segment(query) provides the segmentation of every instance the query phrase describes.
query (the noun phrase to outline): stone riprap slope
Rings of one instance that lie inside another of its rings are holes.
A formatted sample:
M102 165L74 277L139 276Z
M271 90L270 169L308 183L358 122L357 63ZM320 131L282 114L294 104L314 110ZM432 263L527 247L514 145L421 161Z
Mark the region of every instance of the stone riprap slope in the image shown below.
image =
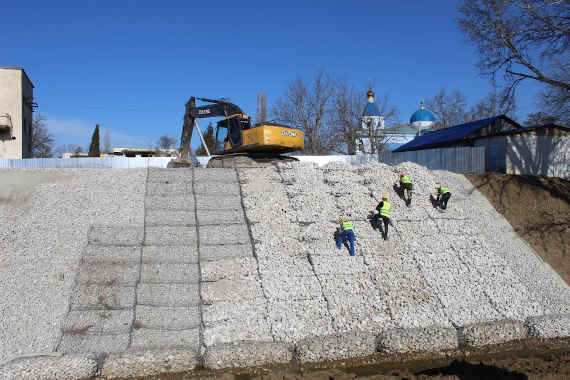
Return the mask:
M59 299L56 315L34 315L44 324L51 320L49 331L13 332L2 340L4 358L14 356L8 345L31 338L50 342L40 350L65 355L60 358L25 358L0 366L0 378L78 378L98 371L107 378L186 371L201 366L219 368L301 360L306 361L355 357L381 352L392 353L425 351L436 352L472 346L476 347L529 337L548 338L570 336L570 289L537 259L506 222L463 176L445 172L432 172L410 163L393 168L382 165L356 167L332 163L322 168L309 164L294 163L256 169L150 169L145 172L91 171L87 184L110 181L107 173L121 173L129 196L113 182L112 193L103 199L98 191L77 193L73 206L60 206L71 218L64 218L57 199L74 197L42 191L32 209L44 211L48 219L13 219L12 229L27 231L34 241L21 234L14 241L1 241L7 251L36 258L43 251L20 248L47 241L72 240L72 266L66 269L66 299ZM373 220L373 210L384 193L391 197L393 225L388 242L383 240ZM356 256L350 257L346 248L337 249L334 235L342 215L354 221L356 236ZM449 186L453 194L447 212L434 210L429 198L436 181ZM403 170L411 176L415 189L411 209L397 197L394 186ZM28 307L12 295L7 306L13 310ZM109 215L100 216L95 206L102 199ZM21 345L16 354L28 354L33 351ZM48 282L41 287L47 292L57 288ZM61 229L46 229L50 220ZM21 323L9 318L7 326ZM30 311L38 300L31 299ZM32 311L13 315L24 317ZM91 211L74 209L88 206ZM22 222L35 222L28 228Z
M68 311L70 297L74 286L79 260L87 243L89 230L94 226L142 226L144 222L144 198L146 171L141 169L124 170L74 169L1 169L0 174L0 284L0 362L23 355L51 353L55 351L61 336L61 325ZM82 358L69 361L70 371L91 361ZM61 376L67 372L60 371Z
M200 328L199 255L197 244L195 201L192 190L193 182L193 170L161 171L150 169L147 176L144 208L144 224L139 226L120 225L116 226L94 226L90 229L88 242L81 261L74 291L70 303L70 310L63 324L62 335L57 351L68 353L107 353L123 352L130 349L151 349L166 346L184 347L191 352L198 352L200 344Z
M495 321L520 321L503 323L483 342L478 329L466 338L478 343L497 343L522 337L524 330L522 322L545 315L570 313L570 289L552 272L543 265L506 222L463 176L445 172L430 172L415 164L404 164L394 168L381 165L354 167L341 164L330 164L322 168L309 164L296 163L271 168L240 170L246 214L250 223L273 340L296 345L300 358L317 359L374 353L376 346L373 337L393 329L445 328L431 331L425 339L416 340L388 334L379 341L387 351L409 351L457 347L456 331L463 332L466 326ZM390 196L393 223L388 241L384 241L371 216L383 193ZM346 248L336 249L334 233L343 215L354 222L356 237L356 257L350 257ZM453 195L445 213L435 209L430 200L436 181L450 187ZM415 184L412 206L408 208L395 192L400 172L406 172ZM551 329L567 334L569 328L556 330L569 320L562 316L564 322L553 322ZM545 330L544 335L556 335Z

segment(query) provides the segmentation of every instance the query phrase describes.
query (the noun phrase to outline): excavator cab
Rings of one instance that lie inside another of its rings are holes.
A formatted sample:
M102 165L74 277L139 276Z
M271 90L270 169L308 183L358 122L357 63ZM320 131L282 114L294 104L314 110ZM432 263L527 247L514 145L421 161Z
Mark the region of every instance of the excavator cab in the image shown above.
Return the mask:
M242 114L236 114L225 118L217 123L216 138L216 145L215 154L222 154L229 150L236 149L243 144L243 140L242 133L243 131L251 128L250 118Z

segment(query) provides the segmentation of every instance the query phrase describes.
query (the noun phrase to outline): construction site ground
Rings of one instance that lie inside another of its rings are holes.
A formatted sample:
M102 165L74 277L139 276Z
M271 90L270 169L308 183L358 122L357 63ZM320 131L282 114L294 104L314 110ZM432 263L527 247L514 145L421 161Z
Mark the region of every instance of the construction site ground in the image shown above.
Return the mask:
M570 181L558 178L522 175L510 175L495 173L486 173L482 175L465 175L471 182L493 205L500 214L504 216L514 229L540 256L547 263L568 283L570 283Z
M489 369L515 371L533 365L544 376L554 361L556 374L566 371L570 322L570 287L548 266L544 264L489 202L463 175L428 170L408 163L393 167L377 164L354 166L332 163L320 168L312 164L288 163L260 169L0 170L0 285L0 378L127 378L191 378L196 375L235 378L273 378L361 376L460 376L482 360ZM355 222L356 255L350 258L347 247L336 248L335 233L342 215ZM388 241L383 240L373 212L383 193L392 201L392 225ZM404 171L414 180L414 199L410 208L397 196L398 174ZM434 208L433 196L436 181L448 185L453 194L447 211Z
M516 343L498 353L481 352L467 357L449 359L406 361L402 363L386 362L373 357L359 360L322 363L316 366L297 365L293 366L210 374L212 378L234 379L279 380L315 379L320 380L351 380L355 379L378 380L420 380L424 379L459 380L505 379L520 380L532 379L541 380L564 380L570 378L570 342L566 339L545 344L541 342ZM491 173L479 175L471 174L465 176L487 198L500 214L504 216L517 232L566 282L570 284L570 259L569 255L570 239L570 182L559 178ZM174 374L160 378L171 380L191 379L196 377L190 374Z

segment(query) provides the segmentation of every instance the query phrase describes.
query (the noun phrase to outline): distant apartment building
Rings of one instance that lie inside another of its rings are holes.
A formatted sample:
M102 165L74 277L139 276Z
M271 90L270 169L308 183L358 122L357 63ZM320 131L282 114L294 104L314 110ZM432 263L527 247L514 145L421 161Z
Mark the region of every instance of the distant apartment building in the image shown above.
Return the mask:
M32 131L33 109L35 105L33 101L33 85L23 68L15 67L0 67L0 158L18 159L31 157L32 147Z

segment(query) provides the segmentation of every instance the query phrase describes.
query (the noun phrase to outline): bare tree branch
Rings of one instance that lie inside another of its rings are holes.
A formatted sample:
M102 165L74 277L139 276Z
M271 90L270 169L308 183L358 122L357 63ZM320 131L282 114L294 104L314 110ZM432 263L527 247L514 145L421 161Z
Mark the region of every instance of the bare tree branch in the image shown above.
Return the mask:
M570 91L570 82L557 79L548 74L553 59L557 59L561 55L567 59L570 43L570 1L518 0L465 0L459 10L461 16L458 20L459 27L478 48L480 59L478 65L482 73L489 76L495 82L495 75L503 70L506 86L513 90L520 82L521 78L534 80Z
M326 153L331 150L330 133L331 127L328 122L331 111L332 98L334 91L334 83L328 74L321 70L315 74L314 78L310 82L306 83L300 78L290 83L289 87L283 95L276 100L272 109L274 119L302 130L305 137L305 152L311 154Z

